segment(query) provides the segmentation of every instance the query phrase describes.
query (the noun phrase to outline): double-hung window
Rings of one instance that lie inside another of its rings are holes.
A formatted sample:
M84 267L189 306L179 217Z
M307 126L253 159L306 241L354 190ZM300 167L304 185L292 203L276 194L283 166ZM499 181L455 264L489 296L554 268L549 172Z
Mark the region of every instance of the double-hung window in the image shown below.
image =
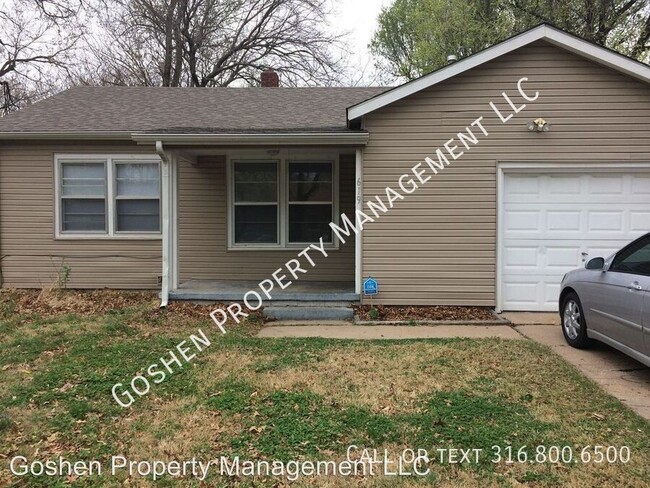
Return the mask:
M278 228L279 216L279 175L279 161L239 161L234 163L234 197L233 201L234 219L234 240L236 244L258 245L263 246L278 245L280 237Z
M114 166L115 186L115 232L160 232L160 174L159 163L115 161Z
M306 243L319 242L321 237L324 243L332 243L332 231L329 225L333 217L334 184L333 179L333 162L297 162L289 161L288 169L288 243Z
M95 156L83 156L56 157L57 195L57 237L129 237L148 236L155 237L160 235L160 166L157 159L152 159L120 156L99 158Z
M231 175L230 244L232 248L280 248L299 247L309 243L319 242L321 238L325 244L335 245L330 224L335 219L336 203L336 165L334 161L282 159L278 160L233 160L231 166Z
M106 232L107 226L107 184L106 161L84 160L86 161L61 161L59 173L60 203L60 232L96 233L101 234Z

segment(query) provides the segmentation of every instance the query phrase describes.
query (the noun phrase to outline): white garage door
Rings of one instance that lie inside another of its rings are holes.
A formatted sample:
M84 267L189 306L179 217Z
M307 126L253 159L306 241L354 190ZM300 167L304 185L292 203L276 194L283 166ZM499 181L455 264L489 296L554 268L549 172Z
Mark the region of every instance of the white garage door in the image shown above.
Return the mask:
M502 203L501 302L502 310L555 311L562 277L567 271L584 265L584 259L601 256L605 257L640 235L650 231L650 173L622 173L596 172L529 174L505 172Z

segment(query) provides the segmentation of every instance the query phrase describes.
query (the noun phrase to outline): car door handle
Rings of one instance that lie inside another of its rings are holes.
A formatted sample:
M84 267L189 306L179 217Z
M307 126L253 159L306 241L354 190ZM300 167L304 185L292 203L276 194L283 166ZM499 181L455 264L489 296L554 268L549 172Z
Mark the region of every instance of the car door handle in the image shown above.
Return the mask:
M643 288L638 282L634 282L628 286L628 289L633 290L643 290Z

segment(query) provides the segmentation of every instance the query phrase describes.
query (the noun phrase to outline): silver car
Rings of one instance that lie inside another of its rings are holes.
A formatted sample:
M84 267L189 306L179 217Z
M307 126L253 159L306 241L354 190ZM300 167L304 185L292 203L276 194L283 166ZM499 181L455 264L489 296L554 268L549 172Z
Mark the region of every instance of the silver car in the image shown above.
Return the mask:
M609 345L650 367L650 234L646 234L606 259L600 257L589 260L584 269L577 269L566 274L562 281L559 303L563 334L568 344L577 348L586 348L594 338Z

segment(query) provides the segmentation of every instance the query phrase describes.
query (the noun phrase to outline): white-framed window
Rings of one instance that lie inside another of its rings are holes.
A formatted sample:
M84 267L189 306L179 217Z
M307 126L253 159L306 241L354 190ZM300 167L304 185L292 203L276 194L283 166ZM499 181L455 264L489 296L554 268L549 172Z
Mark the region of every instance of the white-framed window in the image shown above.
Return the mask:
M307 244L319 242L320 238L331 248L337 247L329 224L336 219L338 187L337 180L338 167L336 159L301 158L259 159L242 159L232 158L229 163L229 219L229 248L234 249L280 249L303 247Z
M287 218L288 234L287 243L292 244L301 244L317 242L322 237L324 243L333 244L332 231L329 225L333 221L334 211L334 161L293 161L289 160L287 174L288 182L288 214Z
M85 155L55 155L56 200L56 238L100 238L104 237L127 238L160 238L161 225L160 198L161 190L160 163L158 158L146 156L118 155L114 156Z
M256 245L261 246L276 245L280 244L280 233L279 226L280 212L279 161L263 161L247 160L233 162L233 197L232 201L233 231L233 242L237 245Z

